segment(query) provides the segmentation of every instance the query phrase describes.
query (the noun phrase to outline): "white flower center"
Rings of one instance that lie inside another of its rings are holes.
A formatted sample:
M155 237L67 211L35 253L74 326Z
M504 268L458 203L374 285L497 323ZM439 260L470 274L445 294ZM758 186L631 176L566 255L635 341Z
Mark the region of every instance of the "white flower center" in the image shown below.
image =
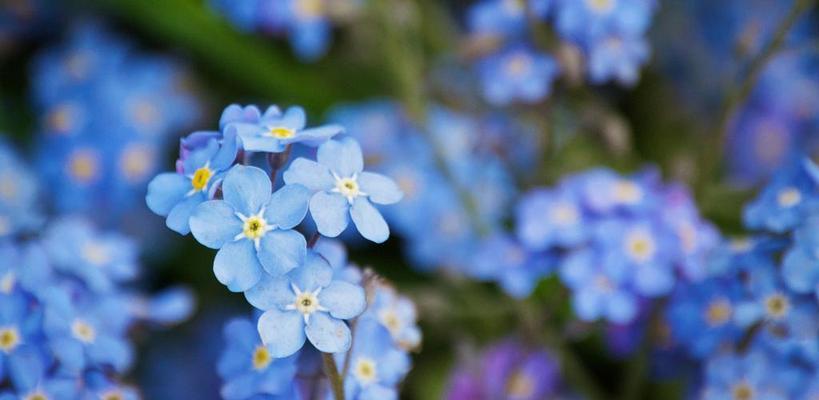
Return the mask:
M295 294L295 297L293 303L286 306L286 310L295 310L302 314L305 323L309 323L309 317L315 312L320 311L324 312L329 311L319 303L318 296L322 288L320 287L313 292L300 290L295 284L291 283L291 288Z
M104 265L110 262L111 258L110 252L107 246L96 241L91 240L85 243L82 248L81 252L84 259L88 262L99 267Z
M367 385L375 381L377 377L377 372L376 363L374 360L364 357L358 357L355 364L354 371L353 371L356 378L362 385Z
M96 179L99 170L98 159L95 153L90 150L79 150L70 156L68 163L68 171L70 176L79 183L83 184L87 184Z
M506 60L505 66L505 70L507 74L513 77L518 77L522 76L528 72L531 67L532 61L530 56L524 52L517 52Z
M124 150L120 158L120 167L125 179L131 182L139 182L143 180L150 171L153 163L154 155L153 149L147 146L141 145L132 145Z
M381 322L393 336L397 336L401 329L401 321L396 312L391 308L386 308L379 313L379 318Z
M789 208L794 206L801 202L802 198L801 192L797 188L793 187L786 187L778 193L777 197L777 201L780 207L785 208Z
M506 391L509 396L515 398L526 398L531 397L534 392L535 385L531 377L521 370L512 374L512 375L507 382L506 387Z
M340 177L334 173L333 174L335 181L335 187L330 191L340 194L346 198L351 205L354 201L357 196L365 196L368 195L361 190L357 181L357 174L355 174L350 177Z
M275 229L275 225L269 224L263 216L265 211L264 206L256 215L246 216L238 212L234 213L243 223L243 227L242 232L238 233L234 238L235 241L246 239L251 240L254 244L256 250L259 250L261 238L268 232Z
M7 354L11 352L21 343L21 339L19 331L16 326L9 326L0 328L0 351L1 351Z
M89 344L94 342L96 338L96 332L94 328L86 322L80 319L75 319L71 326L72 335L78 340L84 343Z

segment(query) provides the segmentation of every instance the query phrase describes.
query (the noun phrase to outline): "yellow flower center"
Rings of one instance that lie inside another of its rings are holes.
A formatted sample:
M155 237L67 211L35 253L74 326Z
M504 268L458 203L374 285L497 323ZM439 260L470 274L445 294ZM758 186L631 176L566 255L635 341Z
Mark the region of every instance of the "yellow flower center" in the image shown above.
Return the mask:
M80 341L88 344L93 343L96 337L96 332L94 328L90 325L84 321L80 319L76 319L72 324L71 328L72 334L76 339Z
M49 400L49 397L47 396L43 393L38 391L39 392L36 392L32 393L25 397L25 400Z
M151 168L154 152L150 147L142 145L132 145L124 150L120 158L120 167L123 174L126 179L131 182L139 182L144 179Z
M54 108L47 117L47 124L51 130L57 133L68 133L73 124L72 113L72 107L68 104L61 104Z
M252 365L255 370L262 370L268 367L268 366L272 361L273 359L267 347L259 345L254 351L252 357Z
M779 205L783 208L789 208L794 206L801 202L802 197L800 192L797 188L791 187L787 187L778 193L777 197L777 201Z
M626 242L627 252L633 260L640 262L644 262L650 259L654 255L655 249L654 240L643 232L636 232L629 235Z
M108 263L111 259L109 249L104 245L95 241L89 241L82 246L82 255L85 260L96 266L102 266Z
M252 240L258 239L262 237L266 232L267 222L262 218L258 216L251 216L244 221L243 232L244 236Z
M708 325L712 327L716 327L721 326L728 322L732 315L732 307L729 301L722 299L718 299L711 302L706 309L705 314L705 319Z
M356 377L359 382L365 385L370 383L376 380L377 376L377 372L376 365L375 361L371 359L363 357L358 357L355 364L354 373Z
M143 99L143 100L134 101L130 108L133 119L138 125L147 126L155 124L160 118L160 113L157 107L150 102Z
M18 192L18 188L13 175L7 172L0 177L0 196L5 199L10 201L14 200L17 196Z
M0 280L0 293L6 294L10 294L14 288L16 281L16 276L13 271L9 271L4 274Z
M207 186L213 174L209 167L205 166L200 168L195 171L191 181L192 186L195 191L200 191L204 190Z
M267 134L278 139L287 139L295 136L295 131L289 128L285 127L272 127Z
M616 0L586 0L587 6L593 11L600 14L609 12L613 9L616 4Z
M635 183L625 180L623 180L616 183L613 190L614 197L619 203L634 204L638 202L642 197L642 190Z
M558 225L571 225L577 222L579 218L579 214L577 209L573 205L569 204L562 203L557 205L551 209L549 213L551 221Z
M732 400L752 400L754 397L754 392L752 387L745 382L741 382L733 386L732 391Z
M529 398L534 392L534 383L531 377L522 371L518 371L511 376L507 382L506 389L507 394L511 397L522 398Z
M102 400L124 400L124 396L121 391L117 390L118 389L114 389L104 393L100 396Z
M784 295L777 293L778 294L773 294L767 297L764 302L767 315L771 318L776 319L780 319L784 317L788 312L790 308L790 304L788 299Z
M305 18L311 18L319 16L322 14L324 7L322 0L297 0L295 3L295 13L298 17Z
M515 54L508 59L505 65L506 72L511 76L517 77L523 75L529 71L531 66L532 60L525 52L520 52Z
M69 158L68 165L69 174L77 181L84 184L90 183L97 175L98 169L98 161L96 156L91 150L81 150L76 152Z
M356 197L361 194L360 191L359 186L355 178L342 178L338 179L337 178L335 191L339 193L346 198L351 201Z
M390 309L385 309L380 314L380 319L382 323L388 330L391 334L395 335L400 331L401 325L400 320L394 310Z
M16 327L5 327L0 329L0 350L5 353L9 353L15 349L19 345L21 341L19 332Z

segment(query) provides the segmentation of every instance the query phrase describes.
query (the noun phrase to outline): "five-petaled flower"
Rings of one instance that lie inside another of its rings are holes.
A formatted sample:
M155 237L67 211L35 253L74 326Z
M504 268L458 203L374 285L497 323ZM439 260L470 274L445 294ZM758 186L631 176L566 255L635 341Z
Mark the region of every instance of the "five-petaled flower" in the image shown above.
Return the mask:
M308 339L320 352L335 353L347 351L352 341L350 328L342 321L360 316L366 306L365 294L362 287L343 281L333 279L333 271L328 262L318 254L311 251L307 255L303 266L292 271L285 276L275 278L266 274L255 287L245 293L247 300L256 307L265 310L258 322L258 329L263 341L274 357L286 357L298 351Z
M271 105L257 121L251 122L237 122L226 125L235 129L242 142L243 149L247 151L280 153L285 150L288 144L299 143L314 147L323 143L332 137L345 131L340 125L327 125L309 129L305 129L306 119L304 110L300 107L289 107L283 115L278 107Z
M271 195L272 185L265 172L258 168L238 165L229 170L222 184L223 200L210 200L199 205L190 218L191 231L196 239L205 246L219 250L215 258L213 268L217 279L232 291L245 291L257 284L265 272L273 276L280 276L301 265L304 260L306 249L306 240L301 234L292 229L302 221L307 212L307 202L311 192L302 185L286 185Z
M223 172L231 166L236 158L237 150L236 138L234 132L227 132L221 142L216 138L209 138L207 142L203 147L190 152L181 162L181 173L163 173L158 175L149 183L146 201L149 208L158 215L167 216L166 223L169 228L183 235L189 232L189 219L196 206L212 197L213 192Z
M392 204L397 202L403 197L403 193L391 179L382 175L363 171L363 159L360 145L350 137L339 141L331 140L318 147L317 162L302 158L295 159L284 175L285 182L289 184L301 184L313 191L309 206L310 212L319 232L324 236L335 237L342 233L348 225L350 216L361 235L374 242L381 243L389 237L389 229L384 219L372 203L383 204Z

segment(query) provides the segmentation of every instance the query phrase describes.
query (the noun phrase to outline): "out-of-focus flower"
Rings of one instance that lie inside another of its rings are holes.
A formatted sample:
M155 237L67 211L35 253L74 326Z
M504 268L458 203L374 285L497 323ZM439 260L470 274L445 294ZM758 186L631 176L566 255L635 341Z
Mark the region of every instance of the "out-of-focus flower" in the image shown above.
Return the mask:
M254 121L253 123L241 122L230 123L226 125L226 129L234 128L241 140L242 148L247 151L267 152L278 153L284 151L289 144L299 143L314 147L322 144L335 135L343 132L343 128L339 125L329 125L316 128L305 129L306 119L304 111L301 107L290 107L283 115L278 107L270 106L260 118L258 122Z

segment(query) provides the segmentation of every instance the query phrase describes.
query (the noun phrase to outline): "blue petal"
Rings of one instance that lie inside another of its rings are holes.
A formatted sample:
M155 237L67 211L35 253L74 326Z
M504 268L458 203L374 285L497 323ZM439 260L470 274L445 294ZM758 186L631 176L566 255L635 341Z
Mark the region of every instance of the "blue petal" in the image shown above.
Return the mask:
M358 182L362 191L366 193L371 201L377 204L392 204L401 200L403 196L403 192L399 188L393 180L383 175L369 172L362 172L358 178Z
M213 269L218 281L227 286L230 291L237 292L248 290L258 283L263 273L262 267L258 260L253 242L249 240L240 240L238 241L225 243L223 247L218 251L214 260Z
M342 233L346 228L349 222L348 213L349 204L345 198L338 194L320 191L313 196L310 202L309 207L311 215L316 224L318 231L323 235L329 237L335 237Z
M366 302L364 289L360 286L351 284L343 281L333 281L319 293L319 304L328 309L332 317L340 319L351 319L361 314L366 309Z
M636 302L633 296L624 292L618 292L608 297L605 301L606 313L610 321L621 324L631 322L635 317L638 311Z
M285 186L273 193L270 202L266 205L265 219L269 222L274 224L281 229L290 229L301 223L307 213L309 200L312 193L306 187L299 184L294 184Z
M296 158L283 174L283 178L286 184L300 184L312 191L320 191L329 189L334 186L334 179L326 166L304 158Z
M242 148L247 151L254 152L258 152L279 153L285 151L285 145L278 139L273 137L254 135L247 135L245 136L240 136L241 140Z
M228 378L220 390L220 395L223 400L240 400L251 399L258 393L257 383L258 375L254 373L255 374L242 374ZM247 364L247 360L243 360Z
M580 319L586 321L592 321L596 319L600 316L602 306L600 295L595 291L585 288L576 291L572 302L575 312Z
M191 183L189 179L182 175L177 173L162 173L153 178L149 184L147 189L146 202L149 209L155 213L162 216L167 216L171 209L184 199L186 194L192 189Z
M199 204L203 202L206 199L202 193L195 193L176 205L170 212L166 220L166 226L172 230L183 235L185 235L190 232L189 220L192 214Z
M358 197L354 202L350 213L353 221L356 227L363 237L376 243L381 243L385 241L389 238L389 227L379 212L366 198Z
M294 301L295 294L291 288L290 284L290 280L285 277L274 277L269 274L264 274L259 282L252 288L244 293L248 302L255 307L262 310L268 310L276 307L283 308Z
M329 285L332 279L333 273L332 268L326 260L314 251L308 251L305 261L304 266L291 271L288 275L290 279L300 290L313 292L320 287L325 287Z
M318 148L317 157L318 163L324 165L341 177L350 177L363 171L363 158L361 149L357 141L351 138L346 138L339 141L331 140L323 144Z
M344 128L340 125L332 124L333 125L328 125L305 130L299 132L292 138L282 140L283 143L294 143L296 142L313 147L319 146L336 135L344 132Z
M272 186L270 179L264 171L255 167L236 165L227 174L222 184L223 199L232 205L235 210L246 216L248 216L258 213L260 209L270 201Z
M236 158L238 152L239 142L236 133L234 129L228 129L225 133L219 150L212 159L210 165L211 168L217 171L221 171L225 170L233 164Z
M289 128L296 131L303 129L306 123L306 118L304 110L302 107L294 106L288 108L285 112L281 119L280 123L285 127Z
M33 346L22 346L16 349L11 356L6 356L8 371L11 380L18 391L27 391L33 389L38 382L44 372L44 368L43 361Z
M272 230L264 235L261 240L258 256L265 270L274 277L280 276L301 265L304 261L306 250L306 240L300 233L292 230Z
M349 351L351 343L351 333L348 327L343 321L333 318L326 313L320 312L316 312L311 315L305 331L310 342L320 351L326 353L336 353Z
M131 348L125 341L106 336L98 336L92 345L87 348L88 357L96 363L106 365L110 365L119 372L122 372L130 366L133 358L133 353Z
M74 340L67 338L61 338L51 339L51 349L55 357L60 363L61 367L72 373L78 373L85 368L85 361L84 350L82 344L76 340Z
M258 320L258 330L264 344L268 346L273 357L280 358L290 356L303 347L306 338L303 318L301 314L295 311L283 312L275 308L265 312Z
M203 245L213 249L219 249L226 243L233 241L236 236L242 231L242 223L236 215L234 209L227 202L220 200L212 200L200 204L193 213L190 218L190 226L194 238Z

